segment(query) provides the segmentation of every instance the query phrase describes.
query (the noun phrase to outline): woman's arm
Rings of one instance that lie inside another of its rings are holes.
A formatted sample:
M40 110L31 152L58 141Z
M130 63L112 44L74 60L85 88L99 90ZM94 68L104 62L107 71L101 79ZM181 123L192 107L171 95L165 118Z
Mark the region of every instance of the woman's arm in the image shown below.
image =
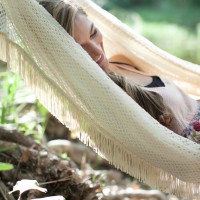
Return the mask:
M110 59L109 57L109 62L117 62L131 65L132 66L137 69L137 68L133 62L128 58L123 55L116 55L112 56Z

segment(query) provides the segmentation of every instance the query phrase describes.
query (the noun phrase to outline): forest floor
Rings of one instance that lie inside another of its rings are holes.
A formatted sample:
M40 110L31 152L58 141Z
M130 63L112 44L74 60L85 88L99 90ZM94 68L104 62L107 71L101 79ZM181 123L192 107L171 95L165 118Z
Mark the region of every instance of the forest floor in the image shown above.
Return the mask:
M34 139L23 134L15 130L9 130L3 127L0 128L0 147L12 147L5 151L0 153L0 158L1 162L13 163L14 167L12 170L0 172L0 199L9 200L13 200L18 198L19 193L15 192L11 194L7 194L13 187L17 181L26 179L31 180L36 180L40 186L46 188L48 192L45 194L36 190L30 190L22 194L21 199L30 199L54 196L59 194L68 200L92 200L99 199L108 200L153 199L161 200L168 199L173 200L177 199L176 197L167 195L157 190L153 190L148 186L143 183L116 169L105 160L101 158L89 148L84 145L66 128L53 117L50 115L45 133L45 139L43 144L36 143Z

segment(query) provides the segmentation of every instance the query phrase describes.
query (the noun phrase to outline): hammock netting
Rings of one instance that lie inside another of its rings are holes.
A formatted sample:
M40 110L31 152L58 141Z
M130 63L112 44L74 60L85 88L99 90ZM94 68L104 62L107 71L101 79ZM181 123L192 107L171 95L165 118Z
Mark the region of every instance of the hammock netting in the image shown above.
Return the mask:
M35 0L0 0L0 26L1 30L0 37L0 60L7 62L9 69L14 72L20 74L24 81L34 92L42 104L55 116L72 131L80 132L79 137L81 141L90 146L100 155L105 158L116 167L131 175L144 181L148 184L165 192L175 194L180 197L198 199L200 190L200 146L197 144L174 133L158 123L113 82L109 78L81 47L66 32ZM118 55L127 55L140 70L149 73L155 73L175 80L183 90L200 97L200 66L182 60L163 51L122 23L110 14L88 0L77 0L77 4L83 7L94 23L103 31L106 51L109 56Z

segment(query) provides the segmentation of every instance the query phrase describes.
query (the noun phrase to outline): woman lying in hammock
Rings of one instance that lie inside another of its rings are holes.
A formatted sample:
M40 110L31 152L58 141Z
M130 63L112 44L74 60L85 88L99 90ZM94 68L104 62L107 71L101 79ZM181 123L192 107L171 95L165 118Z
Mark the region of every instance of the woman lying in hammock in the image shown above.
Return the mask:
M114 62L115 61L109 62L104 52L102 35L98 28L88 19L86 13L80 8L70 2L62 0L38 0L41 5L57 20L60 24L82 47L91 57L110 77L117 84L154 118L162 124L176 133L192 140L200 143L198 132L200 135L200 103L192 99L175 85L175 84L170 81L164 79L157 76L149 76L136 69L131 63L122 61Z

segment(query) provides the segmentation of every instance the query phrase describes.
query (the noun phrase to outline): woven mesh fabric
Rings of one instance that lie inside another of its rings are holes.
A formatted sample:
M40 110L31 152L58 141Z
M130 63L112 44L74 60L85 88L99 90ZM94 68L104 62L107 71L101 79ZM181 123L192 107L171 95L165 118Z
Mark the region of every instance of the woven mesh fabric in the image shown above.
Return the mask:
M152 186L160 189L166 192L174 193L180 196L198 198L200 178L200 149L199 145L177 135L161 125L152 118L118 87L114 84L90 57L42 7L34 0L0 0L4 7L0 7L2 10L6 9L6 13L9 23L7 26L9 33L9 37L2 33L0 35L0 59L7 62L11 70L21 75L27 85L31 87L39 99L48 110L73 131L81 131L80 138L84 143L93 147L95 151L108 160L118 168L132 175L145 181ZM153 70L157 70L161 63L165 66L169 62L171 69L177 68L178 72L183 73L187 71L194 80L190 86L197 85L197 77L199 78L199 70L195 69L196 65L188 63L163 52L155 47L149 42L138 35L133 33L119 24L119 28L118 33L123 36L133 34L131 41L138 44L131 52L137 63L145 71L147 64L151 64ZM79 1L98 24L102 20L103 24L107 23L107 18L97 18L105 13L89 1ZM109 39L109 35L113 31L105 29L105 35L109 45L113 41ZM146 50L140 56L140 50L136 50L141 46ZM115 32L117 26L114 20L112 28ZM165 68L159 71L169 73ZM96 10L95 15L92 15L92 10ZM186 70L185 65L188 64L189 68ZM160 63L152 64L155 61ZM117 39L117 35L112 37ZM111 54L120 52L111 52Z
M4 9L2 4L0 4L0 28L1 32L6 32L7 28L5 27L7 26L6 15L5 9Z

